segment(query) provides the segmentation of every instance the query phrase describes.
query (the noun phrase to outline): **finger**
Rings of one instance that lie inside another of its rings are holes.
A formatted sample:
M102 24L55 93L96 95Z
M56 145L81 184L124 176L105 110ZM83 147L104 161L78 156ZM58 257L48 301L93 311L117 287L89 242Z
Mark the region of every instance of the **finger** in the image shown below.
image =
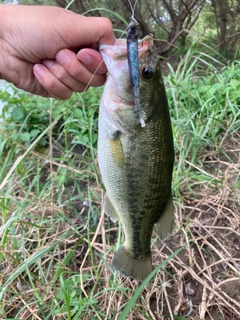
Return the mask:
M77 55L73 52L67 49L63 49L58 52L55 57L56 60L66 71L74 80L82 84L94 86L94 87L103 85L106 79L106 78L105 74L96 74L87 68L77 59ZM101 58L97 55L93 54L94 58L95 57L97 56L98 62ZM65 81L57 75L57 77L65 83ZM72 88L77 91L76 87L69 86ZM82 89L79 91L83 91Z
M9 60L7 73L3 73L3 79L4 79L9 82L14 84L14 86L20 89L24 90L33 94L40 95L46 97L50 96L49 95L48 93L45 89L40 83L36 77L33 72L34 64L28 62L23 60L16 57L10 53L9 56L10 54ZM7 59L3 59L3 61L8 61Z
M86 90L87 84L81 82L76 79L75 79L68 73L66 69L57 62L55 60L45 59L44 59L42 63L56 78L70 89L73 91L77 92L81 92L85 90Z
M93 73L100 74L106 74L107 70L105 63L104 63L100 54L100 53L95 50L86 48L81 50L77 53L77 57L87 69Z
M92 45L93 43L110 45L114 45L116 39L114 35L111 21L107 18L101 17L87 17L81 16L81 24L80 21L80 17L76 15L72 15L71 19L67 20L64 26L67 31L69 27L69 37L64 40L69 43L68 47L72 47L74 43L77 47L80 45ZM73 30L72 25L76 26ZM85 21L82 20L85 18Z
M45 93L41 95L57 98L63 100L67 99L71 97L73 91L56 78L44 65L39 64L35 64L33 68L34 75L42 86L49 93L45 95Z

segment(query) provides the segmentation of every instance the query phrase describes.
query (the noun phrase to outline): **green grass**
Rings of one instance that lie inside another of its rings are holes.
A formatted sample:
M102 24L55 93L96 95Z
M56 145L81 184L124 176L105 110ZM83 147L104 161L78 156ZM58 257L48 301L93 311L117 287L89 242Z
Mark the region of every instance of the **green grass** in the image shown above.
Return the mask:
M175 237L167 255L155 235L153 239L153 252L154 264L159 265L141 286L136 282L119 277L111 266L111 257L123 239L121 227L113 224L101 214L102 188L96 161L98 107L102 89L91 89L85 94L75 94L66 103L15 92L12 97L0 91L0 99L7 102L4 112L10 114L9 118L4 115L4 122L1 127L0 142L0 245L0 313L3 319L72 319L151 319L158 314L159 319L190 319L183 307L185 302L171 290L179 286L176 292L180 292L186 281L192 278L205 285L220 303L229 303L225 296L219 297L208 278L201 278L201 270L197 270L199 263L192 255L192 250L207 253L205 231L220 228L221 224L203 223L202 216L207 213L207 220L214 211L214 219L225 219L228 232L236 233L234 221L239 221L239 167L236 158L240 144L239 130L240 126L240 61L225 65L190 47L175 71L170 65L165 81L170 108L175 142L176 159L173 183L173 191L177 214ZM226 259L229 270L229 280L239 277L236 271L239 260L230 265ZM232 297L230 312L235 313L237 298ZM220 242L213 232L209 244ZM181 249L188 258L188 263L182 262ZM200 315L205 315L201 304L195 306L195 310L201 309ZM209 311L217 307L211 304ZM216 251L220 258L222 250Z
M240 125L240 113L239 109L240 101L239 93L240 87L240 61L235 61L226 66L215 60L211 61L211 56L207 56L209 61L205 60L206 54L200 52L192 53L190 48L186 55L180 62L176 70L169 65L170 72L165 81L171 113L176 152L178 156L175 171L174 181L175 185L173 188L177 195L182 184L186 184L186 178L191 179L190 175L194 174L193 179L199 181L211 181L216 185L219 181L214 177L212 172L207 172L203 169L203 165L204 150L209 149L220 151L224 149L224 143L227 138L238 132ZM183 170L188 171L188 177L182 175Z

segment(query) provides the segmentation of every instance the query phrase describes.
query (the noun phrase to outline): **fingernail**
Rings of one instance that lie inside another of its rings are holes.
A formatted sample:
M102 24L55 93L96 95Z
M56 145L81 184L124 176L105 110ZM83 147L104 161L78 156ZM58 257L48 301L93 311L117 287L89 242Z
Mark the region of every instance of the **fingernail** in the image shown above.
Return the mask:
M84 54L84 55L80 57L80 61L85 65L87 65L91 63L92 61L92 59L90 55L86 54Z
M64 50L62 50L58 52L55 57L57 61L58 62L63 65L68 61L69 57L68 53Z
M43 75L44 71L45 72L44 68L41 64L38 64L34 65L34 69L33 67L34 73L35 73L40 76Z
M42 60L44 61L42 62L44 66L46 66L49 70L51 68L54 62L53 60L49 59L44 59L46 60Z

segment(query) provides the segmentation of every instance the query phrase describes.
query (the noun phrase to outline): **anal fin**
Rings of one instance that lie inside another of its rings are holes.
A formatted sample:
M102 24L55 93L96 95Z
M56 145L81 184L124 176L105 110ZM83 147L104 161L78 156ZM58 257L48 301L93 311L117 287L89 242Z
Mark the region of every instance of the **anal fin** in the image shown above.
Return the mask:
M113 222L115 222L119 220L119 216L118 216L117 212L114 207L108 196L106 195L104 206L104 210L107 216L109 216Z
M167 238L171 233L173 228L174 216L174 207L172 198L172 194L170 194L169 198L163 213L157 223L157 232L161 240L163 240Z

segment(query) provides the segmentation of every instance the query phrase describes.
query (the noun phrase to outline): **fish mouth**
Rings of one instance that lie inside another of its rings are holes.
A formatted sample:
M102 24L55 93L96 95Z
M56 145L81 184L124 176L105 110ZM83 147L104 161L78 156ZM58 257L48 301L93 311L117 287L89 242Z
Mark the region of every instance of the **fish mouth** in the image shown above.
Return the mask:
M126 39L117 39L114 45L110 46L111 45L99 45L99 47L100 51L104 51L108 56L115 60L123 60L127 59L127 48ZM141 62L141 56L143 55L149 50L150 50L152 54L153 50L152 52L153 49L155 54L156 54L153 43L153 39L152 35L147 35L142 39L138 41L138 46L139 58Z
M105 99L109 101L105 103L110 103L112 111L123 107L129 109L136 108L136 103L131 82L129 69L127 47L127 39L117 39L114 45L103 45L105 44L99 46L100 52L106 65L108 71L108 75L111 80L106 83L105 91L107 92ZM140 78L140 84L147 81L141 77L143 67L146 65L151 67L154 71L156 68L157 62L159 59L153 44L153 37L149 35L138 41L139 68ZM136 119L139 123L139 117L136 111ZM141 105L141 91L139 97ZM146 124L146 119L143 118L143 119ZM142 116L144 118L144 112Z

